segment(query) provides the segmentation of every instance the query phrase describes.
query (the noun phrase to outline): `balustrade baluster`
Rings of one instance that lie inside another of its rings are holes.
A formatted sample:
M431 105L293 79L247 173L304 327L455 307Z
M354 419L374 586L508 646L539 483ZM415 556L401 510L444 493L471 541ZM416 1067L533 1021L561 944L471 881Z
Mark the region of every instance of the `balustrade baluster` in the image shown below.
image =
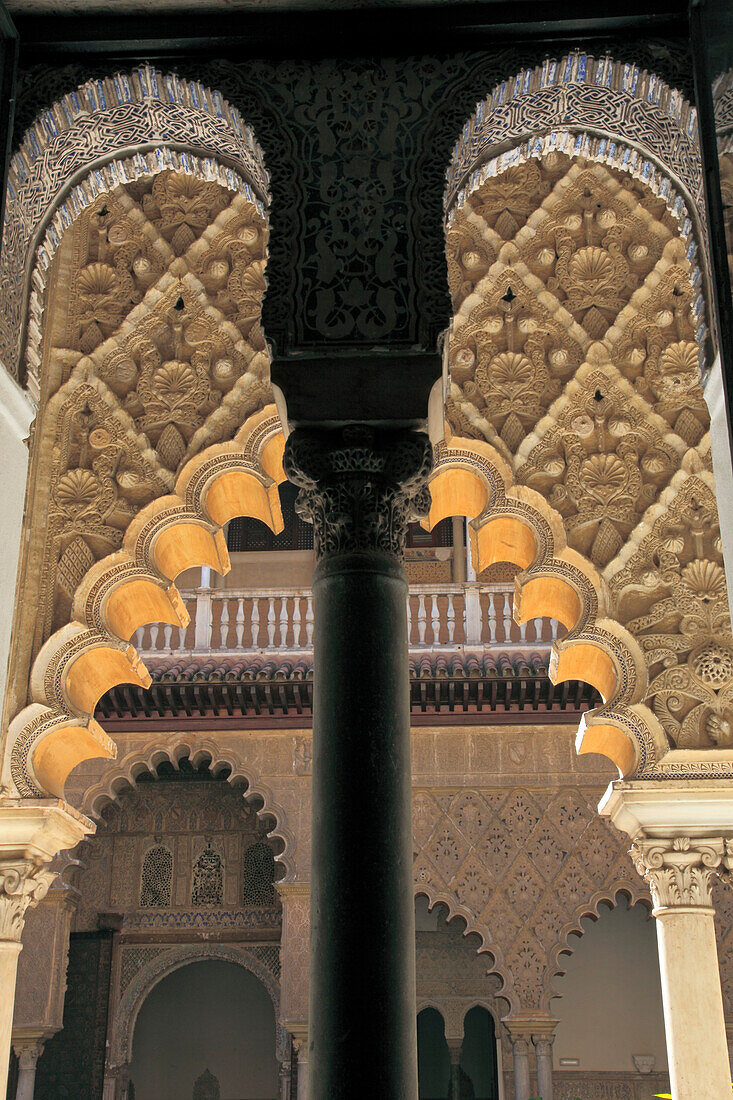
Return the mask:
M293 625L293 648L301 648L301 643L300 639L301 631L301 597L298 592L294 598L293 617L292 621Z
M160 627L158 623L150 624L150 649L153 651L158 649L158 638Z
M431 618L432 640L432 645L438 645L440 636L440 612L437 593L432 593L430 597L431 601Z
M237 600L235 627L236 635L236 645L238 650L242 650L245 624L244 611L244 599L240 597Z
M425 596L420 594L418 602L418 641L421 646L425 644L427 623L427 616L425 600Z
M540 616L534 619L535 635L535 641L538 642L542 641L543 625L543 620Z
M506 644L511 643L511 630L514 623L512 612L512 605L510 595L505 593L503 596L503 625Z
M140 627L134 633L132 641L133 647L139 651L144 649L143 643L145 631L145 627Z
M288 607L288 598L283 596L281 599L281 606L279 624L280 631L279 634L279 645L284 649L287 645L287 637L289 620Z
M489 643L495 643L497 640L497 625L498 621L497 614L497 601L495 592L489 592L488 616Z
M409 592L408 593L406 602L407 618L407 629L408 645L412 645L412 627L413 623L411 598Z
M527 633L528 623L529 622L525 621L517 625L519 629L519 639L523 644L527 639Z
M274 644L274 640L277 623L275 611L275 597L271 596L268 599L267 628L268 648L273 648Z
M253 648L259 648L260 615L259 604L259 598L255 595L252 600L251 627L251 644Z
M306 645L308 648L312 648L313 633L314 626L313 605L312 596L310 593L307 598L306 613Z
M229 608L228 599L222 600L222 608L220 624L220 633L219 650L228 649L229 617Z
M456 615L454 603L454 595L449 592L447 599L447 612L448 644L452 644L455 639L455 627Z

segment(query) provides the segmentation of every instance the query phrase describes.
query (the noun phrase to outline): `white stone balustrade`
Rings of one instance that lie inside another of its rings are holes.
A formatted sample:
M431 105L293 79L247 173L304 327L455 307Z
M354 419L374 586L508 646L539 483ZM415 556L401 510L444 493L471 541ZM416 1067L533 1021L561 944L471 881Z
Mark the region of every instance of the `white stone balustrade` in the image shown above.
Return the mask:
M132 641L141 653L223 653L281 651L293 652L313 650L313 605L311 589L203 589L181 593L192 620L186 630L167 624L153 624L140 628ZM411 650L493 646L508 649L531 646L541 651L549 648L558 635L558 622L536 618L520 625L513 620L513 587L474 582L465 584L411 585L408 603L409 644Z

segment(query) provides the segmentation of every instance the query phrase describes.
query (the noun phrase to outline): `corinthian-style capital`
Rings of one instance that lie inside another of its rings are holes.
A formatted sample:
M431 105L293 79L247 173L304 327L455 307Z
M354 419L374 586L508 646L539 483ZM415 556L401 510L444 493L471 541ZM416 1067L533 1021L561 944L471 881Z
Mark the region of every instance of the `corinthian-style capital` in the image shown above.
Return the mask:
M20 942L26 911L29 906L36 904L45 896L51 884L56 877L56 873L27 860L12 863L0 863L0 941Z
M432 464L432 447L426 434L405 430L377 430L358 424L335 430L296 429L289 437L285 448L284 467L288 478L301 488L296 507L300 515L313 523L317 558L340 552L383 551L402 559L408 521L427 515L430 504L427 480Z
M638 871L649 885L655 909L690 907L712 907L712 884L714 876L730 867L733 854L731 842L720 837L704 838L675 837L638 839L634 841L630 853Z

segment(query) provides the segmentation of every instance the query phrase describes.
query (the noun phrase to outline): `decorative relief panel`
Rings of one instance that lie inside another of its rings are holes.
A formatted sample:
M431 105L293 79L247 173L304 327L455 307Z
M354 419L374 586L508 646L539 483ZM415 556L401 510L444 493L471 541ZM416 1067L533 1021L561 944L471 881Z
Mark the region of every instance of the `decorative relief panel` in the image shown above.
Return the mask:
M254 199L193 176L166 170L103 194L81 213L62 240L56 259L52 309L43 335L44 397L50 398L37 432L34 515L43 558L39 577L41 613L30 628L35 653L47 636L68 618L73 591L93 563L120 546L123 532L142 506L171 491L181 465L208 444L228 440L250 414L269 401L269 364L260 323L268 233L267 221Z
M640 641L649 671L648 699L674 748L733 747L733 645L713 478L695 451L691 453L656 507L648 511L632 542L606 572L616 599L619 616Z
M604 570L611 589L611 613L640 642L650 676L645 701L659 719L673 749L731 747L733 726L728 697L733 690L733 649L708 436L709 418L702 389L706 351L700 275L687 240L683 213L672 211L663 194L625 172L558 149L490 164L461 192L448 223L447 244L455 309L450 345L451 385L446 414L454 431L491 442L512 465L517 481L539 492L561 516L569 545Z
M97 835L80 849L80 869L71 873L81 897L75 925L78 931L96 927L98 912L111 911L124 914L125 927L147 930L252 928L262 924L272 927L280 922L279 906L274 893L275 856L254 811L246 805L240 792L223 782L190 780L169 782L160 778L156 784L141 782L103 810Z
M548 1010L553 976L561 970L557 960L571 929L579 929L581 916L593 912L600 899L613 900L620 889L634 899L649 897L627 853L628 840L598 817L594 805L577 789L529 791L519 788L491 791L463 790L458 794L436 790L416 790L413 796L413 824L416 888L426 892L431 902L441 901L467 921L467 930L481 935L489 969L504 978L503 994L515 1009Z

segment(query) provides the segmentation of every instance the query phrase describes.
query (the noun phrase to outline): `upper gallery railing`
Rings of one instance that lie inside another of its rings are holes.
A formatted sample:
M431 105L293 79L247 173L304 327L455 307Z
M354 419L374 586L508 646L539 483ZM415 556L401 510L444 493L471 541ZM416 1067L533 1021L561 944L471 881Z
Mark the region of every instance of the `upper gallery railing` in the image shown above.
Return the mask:
M285 651L309 651L313 644L313 604L311 590L305 588L279 589L203 589L181 593L192 620L186 630L166 624L147 625L136 632L133 642L142 654L183 652L196 653L214 652L226 654L274 650ZM411 585L408 603L409 644L411 649L448 649L466 646L534 647L547 650L558 635L558 622L539 618L519 626L512 618L513 588L506 585L470 583L463 584Z

